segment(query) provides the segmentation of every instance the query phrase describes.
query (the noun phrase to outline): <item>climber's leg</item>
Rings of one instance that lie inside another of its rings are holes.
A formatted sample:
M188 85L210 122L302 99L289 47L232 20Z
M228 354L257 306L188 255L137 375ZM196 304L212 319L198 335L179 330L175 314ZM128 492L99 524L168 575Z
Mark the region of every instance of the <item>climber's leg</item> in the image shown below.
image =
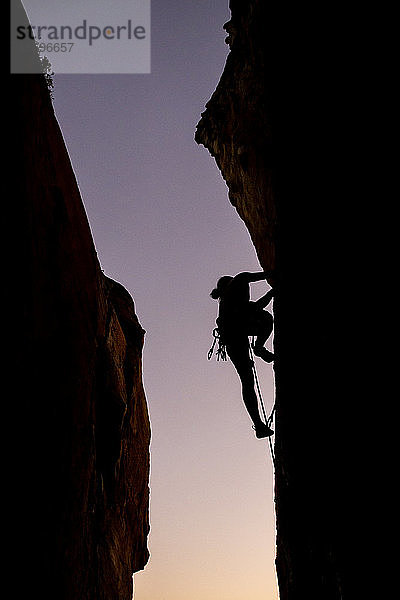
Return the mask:
M257 396L254 387L255 383L251 360L249 354L247 341L247 337L242 340L240 348L231 345L227 345L227 352L233 363L241 381L242 389L242 397L247 411L254 425L257 438L266 437L274 432L263 422L260 416Z
M242 389L242 398L248 413L253 423L256 428L262 424L262 421L259 412L258 402L254 387L254 378L253 373L251 369L239 369L238 372L241 381Z
M261 311L261 315L258 315L257 321L255 325L256 329L256 335L257 337L253 347L254 354L260 357L267 362L272 362L274 358L274 354L265 348L264 346L270 336L272 332L273 326L273 318L271 314L267 311Z

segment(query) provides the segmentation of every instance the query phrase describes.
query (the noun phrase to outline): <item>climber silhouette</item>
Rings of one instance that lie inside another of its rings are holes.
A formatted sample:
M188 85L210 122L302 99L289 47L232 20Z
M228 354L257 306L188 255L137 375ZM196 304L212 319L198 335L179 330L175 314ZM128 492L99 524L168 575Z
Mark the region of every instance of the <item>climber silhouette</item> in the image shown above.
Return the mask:
M253 365L250 355L248 336L255 336L256 340L252 346L254 354L260 357L267 362L272 362L275 355L263 347L272 332L273 320L272 314L263 309L269 304L273 296L273 290L268 291L265 295L255 302L250 301L250 283L266 279L266 272L256 273L242 272L233 277L229 276L224 276L219 279L216 287L209 295L214 299L219 300L219 308L217 322L220 342L226 347L226 351L237 372L242 384L242 395L245 406L253 424L257 438L266 438L274 433L267 424L263 422L260 415L254 381Z

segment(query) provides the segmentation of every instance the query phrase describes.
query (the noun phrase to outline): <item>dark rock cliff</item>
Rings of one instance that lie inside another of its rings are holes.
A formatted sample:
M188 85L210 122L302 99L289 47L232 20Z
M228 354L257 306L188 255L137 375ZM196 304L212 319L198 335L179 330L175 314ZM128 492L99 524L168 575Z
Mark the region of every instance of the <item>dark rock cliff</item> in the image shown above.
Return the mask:
M276 454L275 491L277 526L277 574L281 600L302 598L331 600L349 599L347 563L359 544L355 534L357 486L360 475L354 435L360 429L356 417L362 413L364 368L357 360L362 343L358 335L362 326L359 285L358 204L362 195L356 157L360 146L359 129L364 112L355 113L354 87L358 80L354 73L354 49L348 36L350 12L318 10L318 20L312 6L290 7L274 2L230 0L231 19L225 26L230 51L220 80L198 124L194 139L210 151L228 185L230 200L248 228L262 267L272 273L268 281L274 286L276 413L275 450Z
M132 573L143 568L148 559L147 538L149 527L149 455L150 427L146 400L142 383L141 361L144 333L136 315L133 300L125 289L102 273L72 167L52 106L45 80L41 75L10 75L7 92L11 99L7 118L13 127L8 148L13 168L9 173L13 220L12 257L15 261L12 291L13 335L17 348L12 361L18 368L9 421L13 438L9 486L13 515L12 549L15 544L24 583L14 582L14 597L38 596L43 599L78 600L132 600Z

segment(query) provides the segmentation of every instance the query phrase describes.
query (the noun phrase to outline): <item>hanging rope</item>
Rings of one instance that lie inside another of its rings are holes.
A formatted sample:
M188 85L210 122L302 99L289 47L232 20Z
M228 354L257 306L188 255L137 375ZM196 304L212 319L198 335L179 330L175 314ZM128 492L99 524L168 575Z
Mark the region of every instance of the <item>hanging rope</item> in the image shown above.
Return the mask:
M252 343L249 343L250 356L252 363L252 367L255 379L258 396L259 400L262 410L265 421L267 425L270 429L274 419L275 409L276 404L275 401L272 410L269 417L267 418L264 404L260 388L252 349L252 345L254 342L254 337ZM268 436L268 439L272 460L275 468L275 456L271 438L271 436Z

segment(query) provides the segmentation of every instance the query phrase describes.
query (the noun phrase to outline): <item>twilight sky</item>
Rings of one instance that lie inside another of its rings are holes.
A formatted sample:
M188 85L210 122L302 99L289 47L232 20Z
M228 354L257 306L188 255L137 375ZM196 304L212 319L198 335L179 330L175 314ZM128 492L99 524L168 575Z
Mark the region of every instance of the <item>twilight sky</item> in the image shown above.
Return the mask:
M274 566L275 548L275 524L273 494L273 475L267 440L256 440L241 399L239 382L231 362L207 361L218 304L208 297L219 275L261 270L246 229L229 202L225 183L208 151L194 142L195 127L222 73L228 51L222 26L230 17L227 0L152 0L152 73L147 75L55 75L54 105L84 201L103 272L123 284L133 296L139 319L146 332L143 360L144 380L152 428L151 455L150 560L145 570L135 575L135 600L277 600ZM257 359L257 368L268 414L273 404L273 374L271 366ZM254 299L269 289L265 282L253 284Z

